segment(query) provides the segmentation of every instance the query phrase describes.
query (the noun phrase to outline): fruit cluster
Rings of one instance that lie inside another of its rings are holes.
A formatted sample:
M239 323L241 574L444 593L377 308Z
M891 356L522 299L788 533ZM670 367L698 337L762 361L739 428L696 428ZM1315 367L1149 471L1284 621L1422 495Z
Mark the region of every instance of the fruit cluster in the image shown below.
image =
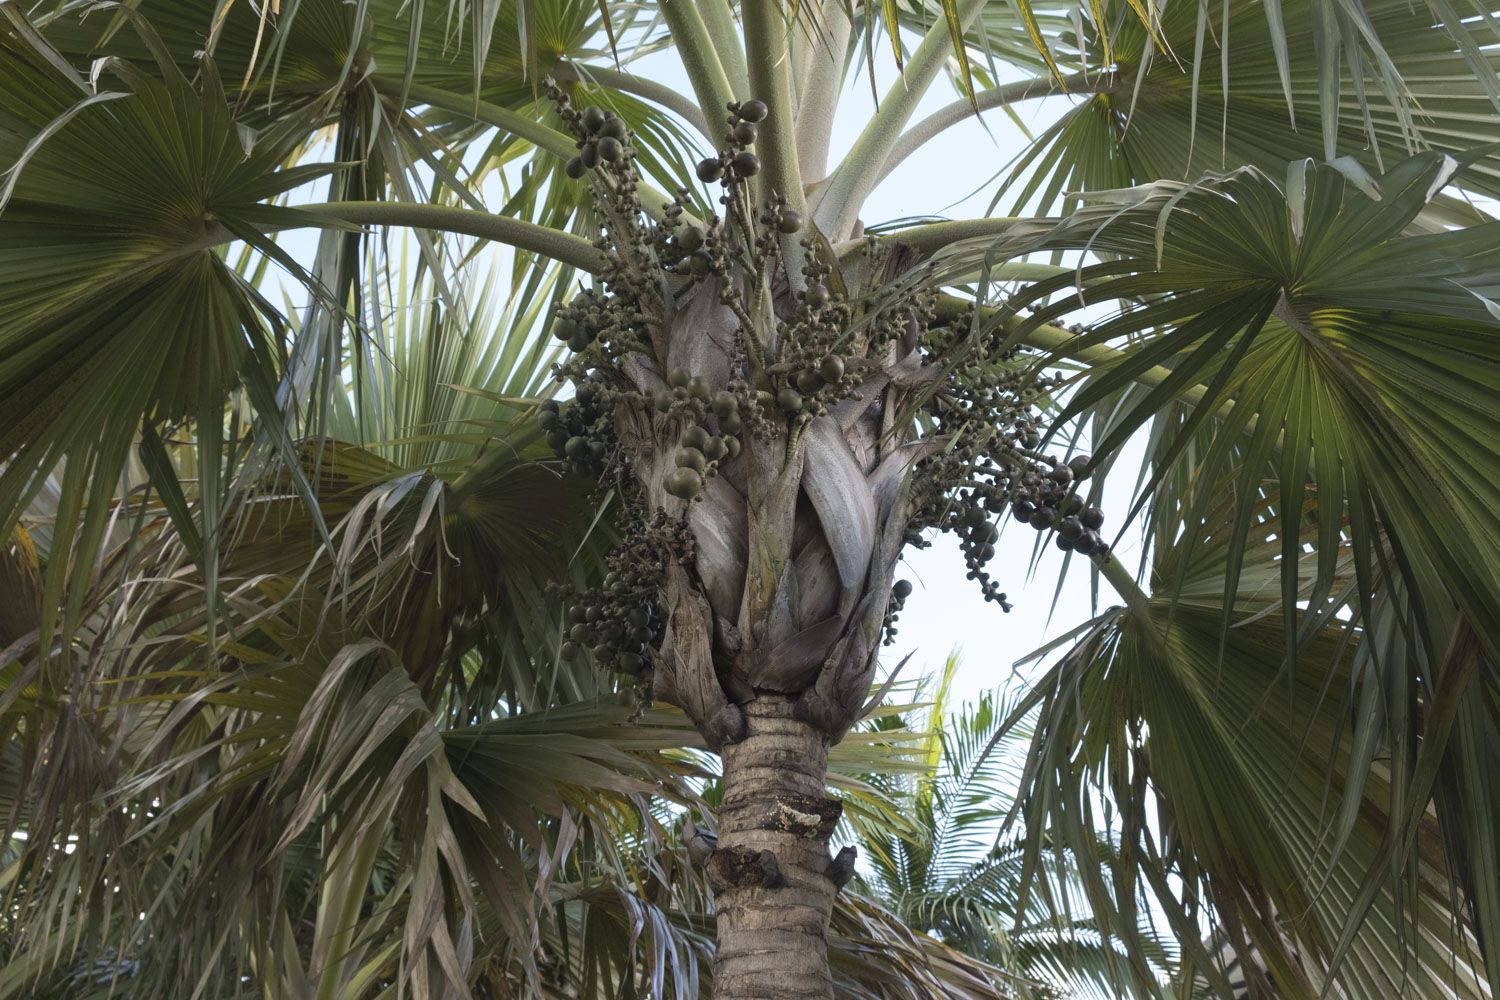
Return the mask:
M1001 327L959 320L929 334L930 355L950 359L946 372L924 407L947 446L924 462L917 478L919 497L907 534L908 544L924 546L923 530L934 528L956 534L965 559L967 576L980 584L985 599L1011 611L1008 600L987 569L996 554L1000 515L1008 511L1040 530L1056 527L1059 548L1095 557L1108 556L1108 545L1096 534L1104 513L1076 494L1077 485L1087 478L1092 460L1080 455L1066 461L1039 453L1043 426L1039 415L1063 380L1040 369L1037 356L1006 349Z
M554 452L575 475L597 479L605 473L613 446L612 424L604 407L599 406L598 391L586 383L579 387L573 400L564 402L548 399L540 404L538 422Z
M1075 483L1087 475L1091 460L1089 455L1075 455L1065 463L1054 460L1051 468L1043 475L1033 471L1024 475L1011 509L1017 519L1040 531L1054 529L1057 548L1087 556L1106 557L1111 549L1098 533L1104 521L1104 512L1099 507L1088 505L1073 489Z
M582 112L579 121L585 134L581 139L580 152L565 163L565 171L570 178L581 179L601 162L618 165L625 159L628 130L624 121L614 113L591 105Z
M761 170L761 160L748 148L756 141L759 123L765 119L769 110L764 101L750 100L742 103L734 102L728 105L730 130L728 148L699 162L696 170L698 178L705 183L722 181L729 185L754 176Z
M670 388L658 391L653 398L653 407L661 414L676 413L684 418L684 425L674 457L675 469L665 477L664 486L668 493L683 500L691 500L702 494L705 478L716 474L720 462L734 458L740 452L741 444L738 436L743 429L740 399L732 391L724 390L714 391L706 380L683 369L675 369L667 375Z
M897 623L900 612L904 609L905 601L912 594L913 586L908 580L900 579L893 583L890 597L887 606L883 626L883 645L892 645L898 632Z

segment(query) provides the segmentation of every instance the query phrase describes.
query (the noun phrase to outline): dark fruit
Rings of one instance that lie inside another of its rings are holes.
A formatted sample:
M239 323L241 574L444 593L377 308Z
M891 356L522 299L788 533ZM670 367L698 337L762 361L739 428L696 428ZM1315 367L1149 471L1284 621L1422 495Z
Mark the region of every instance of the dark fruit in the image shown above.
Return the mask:
M1082 498L1075 494L1069 496L1058 505L1060 513L1067 515L1075 515L1080 514L1083 510L1085 505Z
M1091 531L1084 531L1074 543L1075 550L1084 555L1090 555L1095 552L1099 544L1099 537Z
M690 468L679 467L666 477L664 484L666 491L670 494L681 499L689 500L696 496L702 490L703 482L699 473Z
M690 381L688 387L691 395L701 401L708 401L712 395L712 389L710 385L706 380L699 376L695 376Z
M808 305L814 308L821 308L827 304L830 298L828 288L819 282L808 286L804 297Z
M720 428L723 433L732 437L739 434L743 428L742 417L736 412L718 419ZM737 445L731 445L731 458L737 449Z
M561 644L559 651L560 658L565 661L570 661L575 659L580 651L578 645L571 641L566 641Z
M588 439L581 436L572 436L566 443L564 451L569 458L582 458L588 454L589 444Z
M599 130L601 136L623 142L627 135L627 127L623 119L610 115Z
M702 229L690 225L685 227L677 236L677 243L680 248L690 253L699 249L704 245L705 235Z
M575 352L579 352L584 350L592 343L592 339L589 335L587 331L581 330L568 340L568 347Z
M741 447L740 440L736 437L730 437L726 439L727 458L732 459L738 455ZM738 417L735 421L738 422Z
M670 411L673 401L673 397L670 391L663 389L656 392L653 397L653 404L656 410L661 413L666 413Z
M1026 500L1016 500L1012 506L1012 512L1017 519L1029 523L1031 517L1034 512L1035 508L1033 504Z
M722 438L716 437L711 437L707 443L703 451L704 457L710 461L717 461L725 457L727 453L727 447Z
M752 177L759 173L761 168L761 160L753 153L744 151L735 155L732 162L736 173L742 177Z
M1052 526L1056 518L1056 511L1049 507L1044 506L1036 509L1032 514L1029 520L1030 525L1039 530L1044 530Z
M799 412L803 407L803 397L797 390L790 387L785 387L777 394L777 403L783 409L789 412Z
M780 212L777 222L779 232L789 235L797 233L802 228L802 217L800 213L790 209L784 209Z
M909 580L902 579L897 581L893 584L892 593L899 599L903 600L910 596L913 590L913 586Z
M1084 454L1071 457L1067 464L1077 478L1083 478L1091 460L1091 456Z
M598 148L600 158L607 162L614 163L618 162L624 155L624 147L620 141L610 136L599 139Z
M711 183L722 178L724 171L723 163L718 158L708 158L699 162L696 169L699 180L705 183Z
M1072 516L1062 517L1058 524L1058 532L1060 536L1070 539L1076 539L1083 533L1084 528L1079 518Z
M1060 533L1055 536L1055 543L1057 548L1064 551L1070 551L1074 550L1074 540Z
M1059 465L1051 470L1048 474L1048 478L1057 484L1065 486L1071 483L1074 477L1073 469L1066 465Z
M708 274L712 268L712 261L706 253L701 251L691 255L688 262L690 273L698 277L702 277Z
M734 395L726 391L717 392L712 401L712 408L715 415L722 419L738 412L738 401Z
M819 366L819 373L826 382L836 383L842 379L845 371L845 365L843 359L837 356L830 356L823 359Z
M583 178L587 169L583 161L580 157L576 156L568 160L565 166L565 173L570 179L578 180Z
M705 454L696 448L683 448L676 453L676 464L681 468L689 468L699 473L703 472L707 464Z
M579 156L586 168L591 169L597 166L599 158L599 147L597 141L589 141L582 149Z
M1104 512L1099 507L1089 507L1082 512L1080 519L1084 527L1092 530L1096 530L1101 527L1105 519Z
M680 443L682 447L701 450L706 446L709 436L706 430L700 426L695 426L688 427L681 436Z
M737 112L742 121L753 123L758 123L764 120L768 113L768 107L763 101L755 99L741 103Z
M582 123L585 129L591 133L598 132L606 120L605 112L597 106L591 106L584 109L582 113Z
M805 395L812 395L823 387L823 380L820 374L811 370L805 370L797 373L794 380L798 390Z
M568 611L568 616L571 621L575 623L583 623L586 619L586 609L581 605L572 605Z
M753 123L743 121L734 127L732 135L735 142L741 145L750 145L756 141L758 130Z
M542 411L538 416L538 424L543 431L549 431L554 429L559 426L560 421L560 417L557 412L549 411Z

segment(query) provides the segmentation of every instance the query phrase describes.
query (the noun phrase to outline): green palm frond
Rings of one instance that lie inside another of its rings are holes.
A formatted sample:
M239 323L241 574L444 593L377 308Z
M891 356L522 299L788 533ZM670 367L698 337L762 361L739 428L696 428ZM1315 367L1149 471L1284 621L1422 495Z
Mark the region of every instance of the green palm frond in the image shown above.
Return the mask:
M1050 996L1053 990L1098 988L1114 995L1157 995L1175 957L1147 921L1123 933L1133 951L1111 936L1093 916L1081 868L1111 870L1122 862L1108 838L1053 845L1034 858L1013 838L996 839L1013 807L1025 764L1022 752L1032 737L1025 718L1017 719L1017 693L1004 691L986 693L975 703L950 712L945 704L956 660L951 659L926 712L926 767L922 772L879 779L886 792L905 804L916 821L911 831L858 823L854 832L868 867L858 883L913 928L924 930L964 953L1008 971L1010 989L1018 997Z
M1 453L9 457L0 481L0 520L12 526L51 474L60 469L59 529L52 539L41 631L48 635L55 623L69 551L87 562L98 551L121 470L142 422L197 420L217 425L230 389L244 381L269 429L279 422L273 402L277 313L224 259L215 244L236 237L269 252L262 229L295 224L285 211L264 202L326 172L319 165L279 170L294 141L282 133L250 135L239 130L211 71L204 74L201 93L167 63L156 80L123 63L103 64L117 89L97 89L63 72L53 50L9 32L0 38L7 64L0 129L0 161L8 165L5 203L0 218L0 343L4 347L0 378ZM76 573L67 593L68 620L76 616L88 576ZM202 460L216 463L216 444Z
M1163 180L1180 180L1232 166L1251 165L1279 175L1292 160L1352 156L1373 174L1416 149L1465 150L1500 141L1500 119L1493 107L1497 64L1493 54L1481 55L1487 69L1478 73L1445 32L1434 26L1439 15L1398 2L1367 5L1362 8L1402 84L1392 89L1380 64L1367 58L1321 62L1329 36L1317 3L1280 5L1285 30L1267 19L1270 8L1255 4L1169 8L1161 13L1162 44L1153 43L1141 24L1126 25L1113 38L1114 65L1099 68L1100 92L1083 100L1051 126L1009 167L1006 185L1019 207L1035 199L1045 211L1065 193L1095 192ZM1460 184L1469 190L1494 195L1500 182L1500 167L1489 157L1466 172ZM1440 206L1451 216L1473 221L1474 210L1448 199ZM1277 76L1287 59L1293 67L1284 96Z
M1399 748L1385 743L1372 759L1363 736L1381 681L1369 668L1376 632L1349 634L1336 623L1316 630L1290 665L1283 658L1281 615L1252 581L1277 574L1278 544L1263 540L1240 581L1235 624L1225 641L1220 634L1228 543L1222 534L1197 543L1186 537L1159 550L1154 562L1154 596L1134 606L1111 610L1042 678L1030 700L1041 709L1023 791L1031 855L1046 856L1045 836L1071 841L1090 836L1099 795L1113 803L1123 841L1115 889L1150 893L1173 921L1185 949L1187 976L1217 976L1193 929L1211 915L1245 961L1254 948L1282 996L1374 996L1488 996L1473 924L1454 922L1466 910L1454 891L1436 816L1429 808L1406 837ZM1099 884L1094 896L1108 899L1110 887ZM1162 877L1169 869L1182 879L1180 886Z

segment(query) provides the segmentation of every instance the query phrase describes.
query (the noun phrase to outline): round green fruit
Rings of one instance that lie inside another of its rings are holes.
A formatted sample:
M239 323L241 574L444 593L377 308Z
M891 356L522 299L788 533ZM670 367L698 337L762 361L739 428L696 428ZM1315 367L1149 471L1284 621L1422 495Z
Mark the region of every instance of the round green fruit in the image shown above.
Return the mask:
M718 158L708 158L699 162L696 169L697 176L703 183L710 183L720 180L724 173L724 166Z
M753 123L759 123L767 117L769 109L765 102L758 99L753 99L739 104L738 115L742 121Z
M690 468L679 467L666 477L664 484L666 490L669 494L684 500L690 500L701 492L703 484L702 478L699 473Z
M812 395L823 387L823 380L817 371L805 370L797 373L795 380L796 387L803 395Z

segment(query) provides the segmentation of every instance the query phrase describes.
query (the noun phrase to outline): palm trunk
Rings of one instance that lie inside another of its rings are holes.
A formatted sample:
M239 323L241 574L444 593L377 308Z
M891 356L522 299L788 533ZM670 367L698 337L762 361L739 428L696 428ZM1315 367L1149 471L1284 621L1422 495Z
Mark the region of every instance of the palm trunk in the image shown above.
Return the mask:
M713 996L719 1000L823 1000L832 996L826 938L836 887L830 879L827 840L840 810L837 802L823 797L828 748L822 732L794 717L792 698L762 695L744 706L747 726L745 739L723 747L724 799L719 818L719 848L708 868L716 893L717 929Z

